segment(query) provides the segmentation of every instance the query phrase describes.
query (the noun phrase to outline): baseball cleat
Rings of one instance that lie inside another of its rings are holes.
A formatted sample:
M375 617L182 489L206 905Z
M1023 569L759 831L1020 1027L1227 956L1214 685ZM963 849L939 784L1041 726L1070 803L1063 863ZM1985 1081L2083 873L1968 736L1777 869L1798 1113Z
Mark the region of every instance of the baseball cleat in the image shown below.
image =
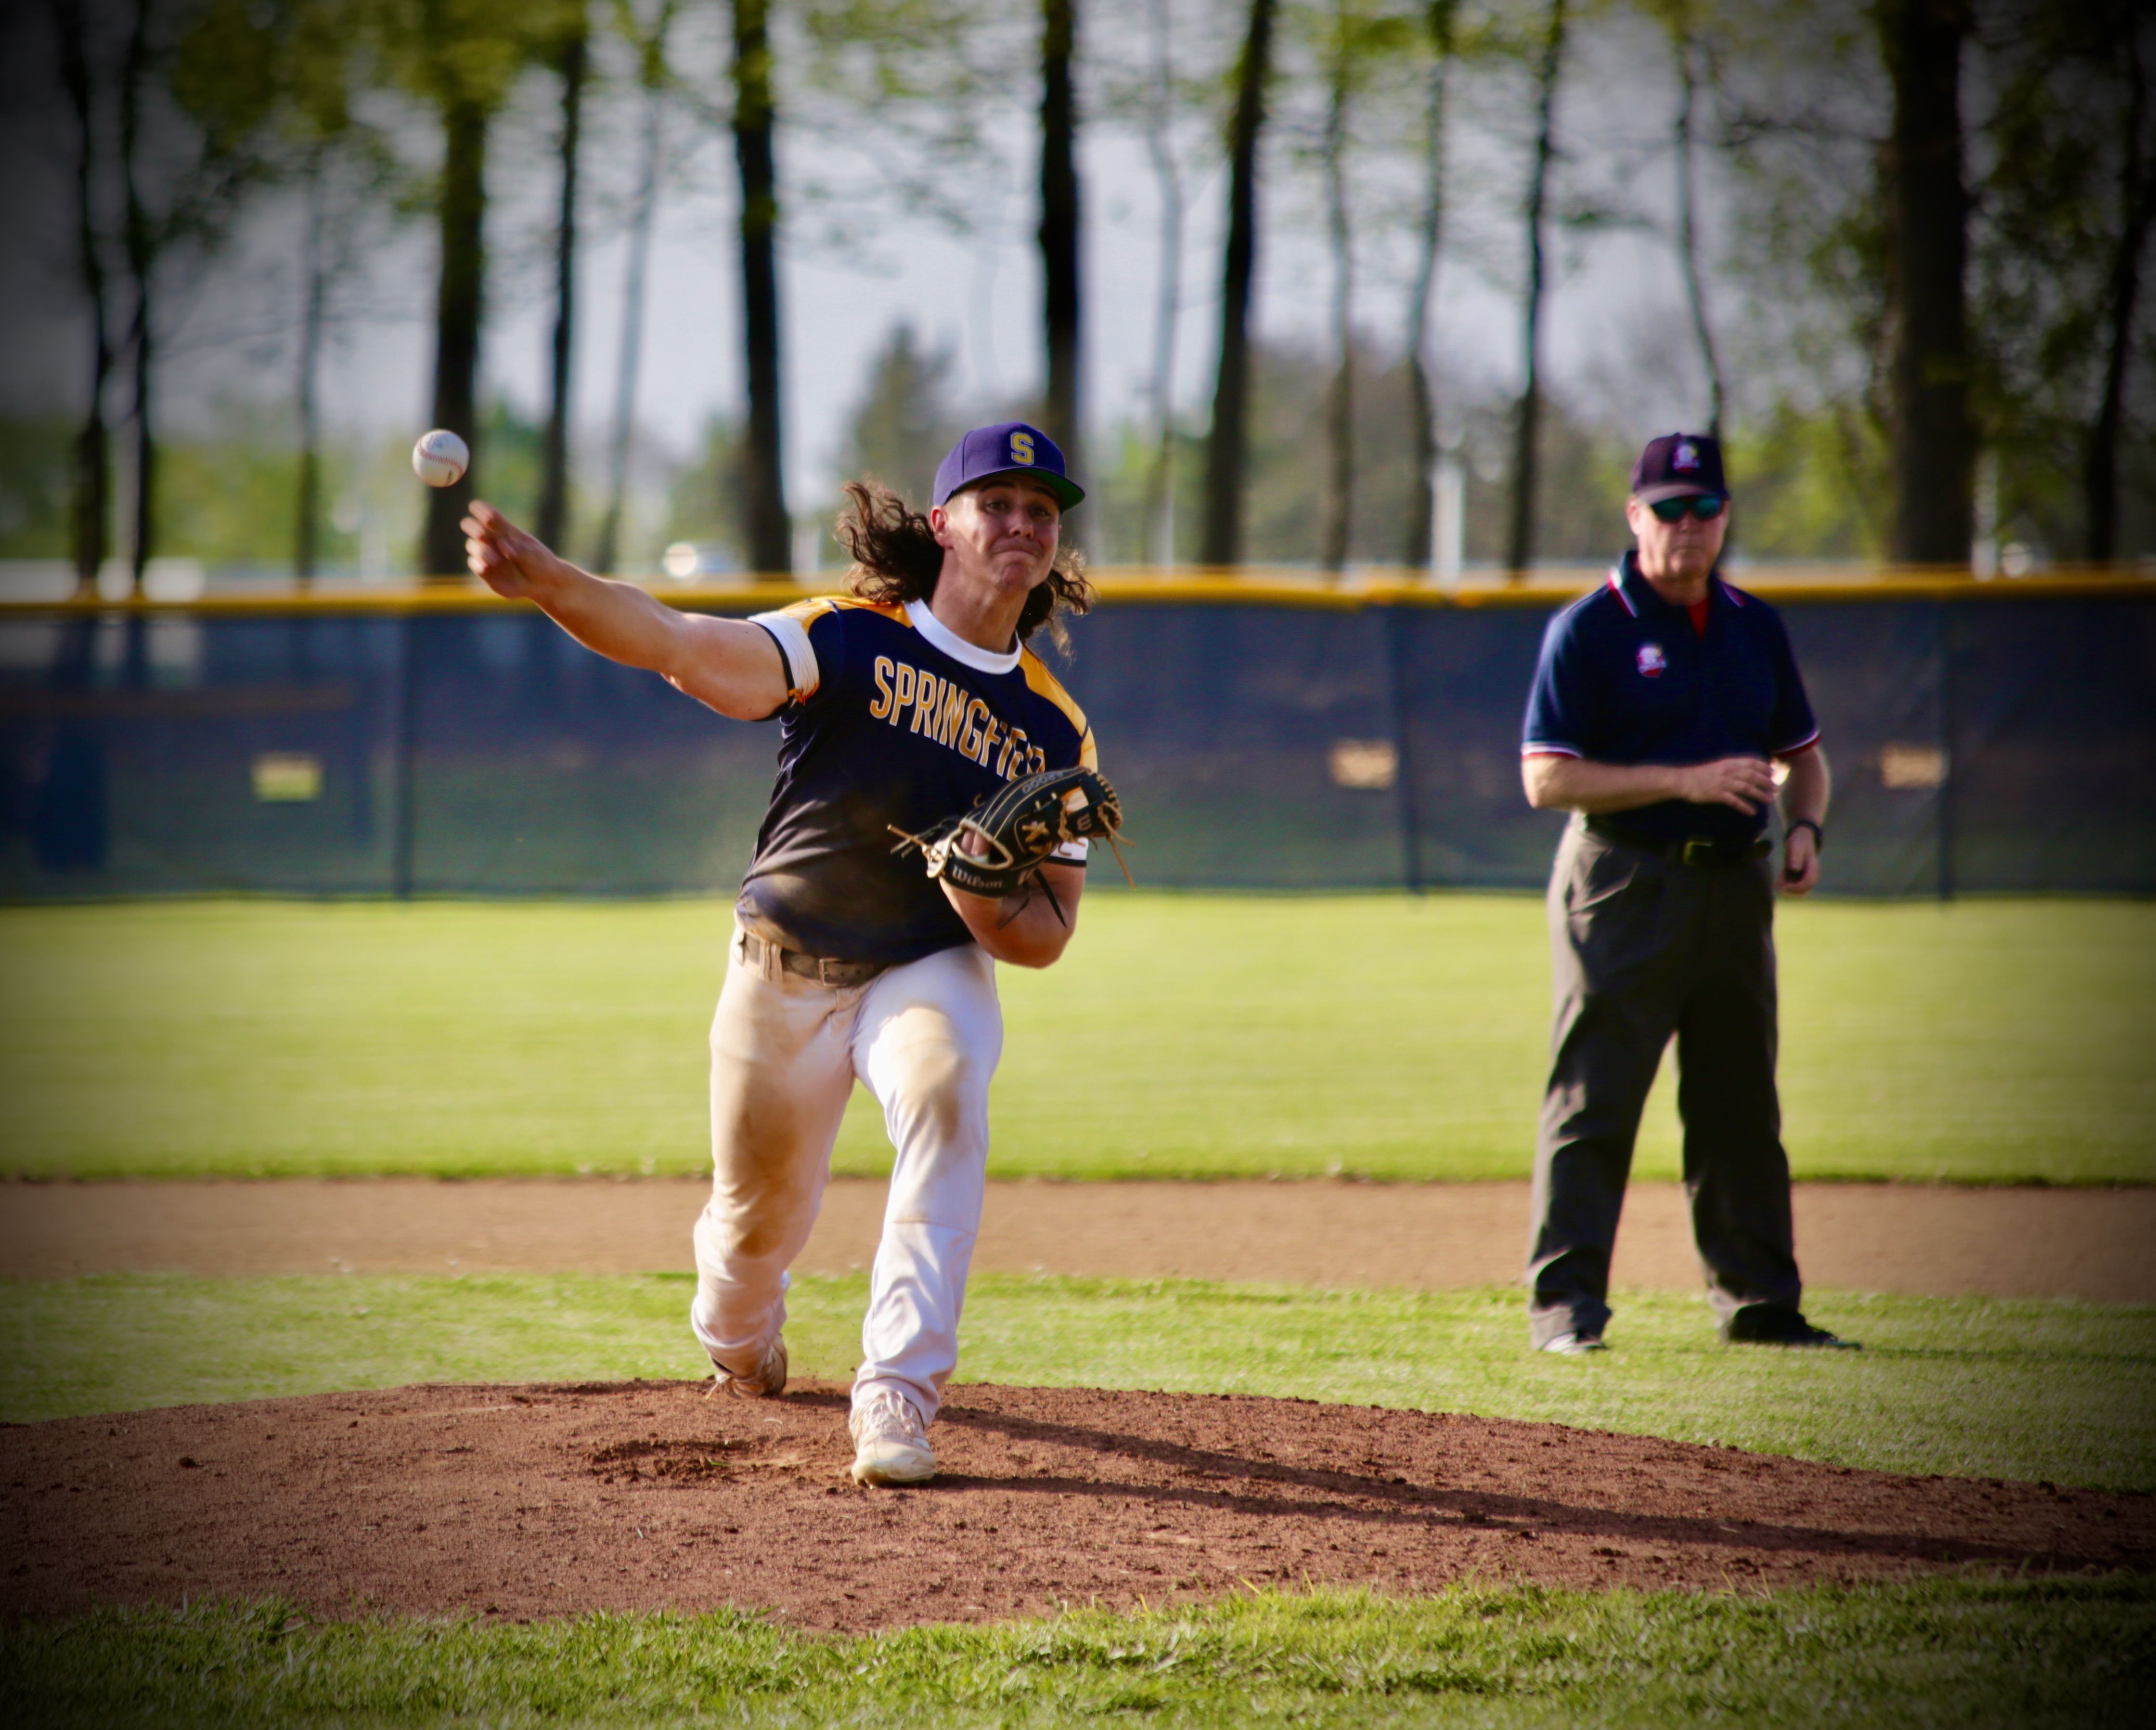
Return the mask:
M1539 1349L1543 1352L1558 1355L1581 1355L1607 1351L1609 1347L1599 1336L1568 1331L1556 1336L1543 1343Z
M788 1357L783 1337L773 1340L757 1370L747 1376L737 1375L715 1363L716 1380L711 1393L725 1393L735 1398L759 1398L773 1397L783 1392L788 1381Z
M1808 1322L1800 1313L1761 1305L1741 1310L1722 1322L1720 1333L1725 1342L1761 1344L1797 1348L1843 1350L1861 1350L1860 1342L1847 1341Z
M909 1400L889 1390L878 1390L852 1413L848 1427L858 1449L850 1472L855 1481L864 1485L893 1486L925 1482L935 1475L937 1463L920 1416Z

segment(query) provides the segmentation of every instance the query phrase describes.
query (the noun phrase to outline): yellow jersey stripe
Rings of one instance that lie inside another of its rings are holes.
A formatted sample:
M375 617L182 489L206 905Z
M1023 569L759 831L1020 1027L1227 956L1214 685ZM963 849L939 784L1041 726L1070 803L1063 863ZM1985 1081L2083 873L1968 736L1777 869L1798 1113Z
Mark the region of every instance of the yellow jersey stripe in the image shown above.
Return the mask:
M1019 665L1029 688L1059 708L1086 744L1081 749L1090 749L1091 729L1084 713L1047 667L1029 648L1021 651ZM1093 766L1089 760L1084 766Z

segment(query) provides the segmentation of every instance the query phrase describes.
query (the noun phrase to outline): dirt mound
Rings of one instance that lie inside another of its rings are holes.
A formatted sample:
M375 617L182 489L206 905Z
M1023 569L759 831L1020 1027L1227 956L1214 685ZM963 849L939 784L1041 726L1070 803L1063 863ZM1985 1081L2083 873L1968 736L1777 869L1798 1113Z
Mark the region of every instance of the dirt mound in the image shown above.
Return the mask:
M763 1403L706 1398L704 1383L434 1387L67 1419L0 1429L0 1506L8 1538L0 1615L65 1612L100 1602L170 1602L204 1594L280 1594L324 1614L476 1611L521 1619L608 1609L757 1606L804 1628L853 1630L1203 1597L1249 1584L1359 1583L1410 1594L1476 1573L1565 1585L1718 1588L1882 1577L1970 1563L2027 1572L2156 1566L2156 1498L1986 1480L1902 1478L1696 1445L1491 1419L1250 1398L973 1386L954 1388L934 1434L943 1475L918 1491L866 1492L849 1482L844 1389L816 1383Z

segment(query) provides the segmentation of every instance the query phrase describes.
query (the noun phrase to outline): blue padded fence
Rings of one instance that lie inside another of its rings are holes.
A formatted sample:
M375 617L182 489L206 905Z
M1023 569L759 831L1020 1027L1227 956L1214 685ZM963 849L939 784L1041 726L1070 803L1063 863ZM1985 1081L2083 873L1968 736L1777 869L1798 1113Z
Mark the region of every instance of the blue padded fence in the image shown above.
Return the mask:
M287 609L9 610L0 620L0 894L20 899L230 892L342 895L728 893L740 878L769 787L776 729L723 721L662 683L593 657L532 612L476 603L320 601ZM1518 718L1549 606L1536 596L1452 603L1411 591L1358 600L1223 590L1114 590L1075 630L1065 682L1096 724L1105 768L1122 793L1143 885L1265 889L1538 885L1562 819L1525 806L1518 778ZM1802 591L1773 595L1788 620L1836 773L1827 890L1895 898L1975 892L2156 892L2156 584L2116 582Z

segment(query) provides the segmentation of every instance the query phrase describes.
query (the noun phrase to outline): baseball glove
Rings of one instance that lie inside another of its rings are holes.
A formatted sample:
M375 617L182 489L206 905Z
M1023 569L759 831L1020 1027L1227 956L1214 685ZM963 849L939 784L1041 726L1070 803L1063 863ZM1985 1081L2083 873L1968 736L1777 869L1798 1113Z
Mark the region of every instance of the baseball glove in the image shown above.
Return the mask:
M918 837L892 827L901 839L894 852L921 851L929 875L970 893L998 900L1019 892L1056 847L1074 842L1106 841L1116 850L1122 819L1116 795L1106 780L1092 770L1074 768L1042 772L1009 784L968 811L947 817ZM980 852L968 852L963 843L971 836L982 845Z

